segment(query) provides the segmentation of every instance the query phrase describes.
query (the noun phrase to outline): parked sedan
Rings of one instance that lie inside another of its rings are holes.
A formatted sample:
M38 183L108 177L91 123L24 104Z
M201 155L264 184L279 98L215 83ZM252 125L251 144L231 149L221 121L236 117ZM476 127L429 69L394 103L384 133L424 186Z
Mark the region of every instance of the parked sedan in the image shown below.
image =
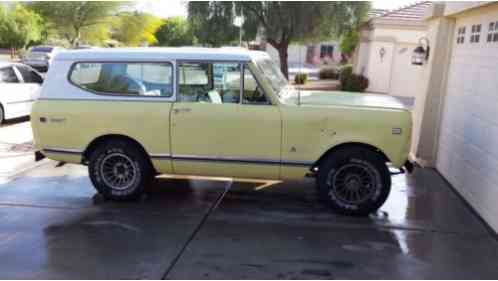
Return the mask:
M47 71L55 54L59 52L62 48L58 47L48 46L35 46L30 49L23 59L23 63L28 65L38 70L43 71Z
M21 117L30 115L32 103L36 98L43 82L42 76L34 69L26 65L14 63L5 63L0 65L0 125L6 119Z

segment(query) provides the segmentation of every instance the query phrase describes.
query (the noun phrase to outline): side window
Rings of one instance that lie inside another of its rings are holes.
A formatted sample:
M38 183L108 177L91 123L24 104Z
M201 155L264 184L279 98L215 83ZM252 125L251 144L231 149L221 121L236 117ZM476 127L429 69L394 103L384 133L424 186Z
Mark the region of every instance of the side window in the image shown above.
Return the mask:
M18 69L22 76L25 83L35 83L40 84L43 82L43 78L37 73L33 70L27 67L23 66L16 66L17 70Z
M14 71L12 67L8 67L0 69L0 82L9 83L19 83L18 77L17 76Z
M270 103L254 76L248 67L244 67L244 85L243 98L242 103L245 104L270 104Z
M127 63L95 63L97 62L85 63L81 62L74 65L70 74L70 81L81 88L104 94L108 94L128 96L144 96L171 97L173 94L173 68L171 64L167 63L137 63L133 62Z
M239 63L217 62L201 62L197 63L185 62L179 64L178 68L179 74L179 100L183 102L192 102L220 104L227 103L240 103L241 75L241 67Z

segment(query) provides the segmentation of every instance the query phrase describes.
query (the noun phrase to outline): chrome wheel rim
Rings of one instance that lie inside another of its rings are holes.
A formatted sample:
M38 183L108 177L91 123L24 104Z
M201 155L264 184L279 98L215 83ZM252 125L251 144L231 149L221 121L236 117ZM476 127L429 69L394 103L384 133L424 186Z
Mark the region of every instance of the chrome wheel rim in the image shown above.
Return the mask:
M135 163L127 156L121 153L113 153L106 156L102 161L100 167L100 173L105 184L111 188L117 190L125 190L131 187L135 181L137 175L137 171Z
M375 192L377 185L377 178L372 170L368 167L364 165L356 163L351 163L343 166L336 171L331 182L330 195L333 196L343 202L349 204L360 204L370 199Z

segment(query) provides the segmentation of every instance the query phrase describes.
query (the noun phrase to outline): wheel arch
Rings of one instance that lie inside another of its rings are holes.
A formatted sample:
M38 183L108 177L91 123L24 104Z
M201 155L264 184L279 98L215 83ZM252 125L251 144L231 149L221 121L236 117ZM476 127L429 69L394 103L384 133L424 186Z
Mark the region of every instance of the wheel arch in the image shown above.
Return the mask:
M125 141L130 143L139 149L144 155L147 159L153 168L153 166L150 157L143 145L139 142L133 138L125 135L117 134L105 134L107 135L102 135L92 140L83 152L82 156L82 160L81 160L83 164L87 164L90 156L93 151L98 147L103 144L107 142L119 140Z
M386 162L390 162L389 158L382 150L375 146L369 144L358 142L346 142L348 143L343 143L333 146L320 156L320 158L312 165L312 169L319 167L324 160L337 151L344 149L349 149L362 148L379 154L385 161Z

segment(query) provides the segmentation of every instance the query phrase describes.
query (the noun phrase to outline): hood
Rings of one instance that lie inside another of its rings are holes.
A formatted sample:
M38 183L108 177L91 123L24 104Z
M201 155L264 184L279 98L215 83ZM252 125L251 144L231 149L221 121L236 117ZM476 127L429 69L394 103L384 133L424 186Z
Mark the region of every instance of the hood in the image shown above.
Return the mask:
M358 93L337 91L304 91L300 90L301 95L300 100L301 105L320 106L340 106L365 107L395 109L408 109L401 101L400 99L392 96L381 94Z

